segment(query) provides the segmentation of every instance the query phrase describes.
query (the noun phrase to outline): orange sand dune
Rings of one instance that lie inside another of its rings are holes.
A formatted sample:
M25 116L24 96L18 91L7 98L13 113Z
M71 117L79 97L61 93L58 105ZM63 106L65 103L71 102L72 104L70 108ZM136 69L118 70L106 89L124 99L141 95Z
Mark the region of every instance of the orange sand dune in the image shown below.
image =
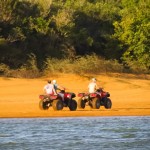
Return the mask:
M142 79L135 78L134 76L128 76L124 77L113 75L97 75L96 77L98 80L98 84L104 88L104 90L109 91L111 95L110 97L113 103L112 108L108 110L102 107L98 110L92 109L88 106L83 110L78 108L77 111L71 111L67 108L65 108L61 111L55 111L51 108L47 110L40 110L38 104L39 106L39 95L43 93L43 86L47 83L47 79L54 79L54 76L48 78L30 79L2 78L0 78L0 118L23 117L65 117L88 116L150 116L150 80ZM60 85L66 86L67 91L78 93L79 92L83 92L87 91L87 86L89 82L90 77L88 76L83 77L75 75L62 74L56 77L55 77ZM74 99L78 100L78 96Z

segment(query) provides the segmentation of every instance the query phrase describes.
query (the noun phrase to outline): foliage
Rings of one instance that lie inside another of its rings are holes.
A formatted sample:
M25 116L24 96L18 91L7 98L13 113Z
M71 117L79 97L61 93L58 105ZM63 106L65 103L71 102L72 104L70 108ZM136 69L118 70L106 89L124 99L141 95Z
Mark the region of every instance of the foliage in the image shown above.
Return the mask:
M41 76L41 72L40 74L38 67L37 69L37 65L36 56L35 55L31 53L28 57L27 63L20 67L21 68L15 69L10 69L9 66L4 65L6 64L0 64L0 72L5 76L10 77L25 78L35 78Z
M150 11L149 0L81 0L0 0L0 63L4 64L13 70L21 71L27 71L32 70L36 71L35 76L40 75L39 70L46 68L47 71L53 72L57 71L64 72L68 71L69 72L83 73L90 72L98 73L100 71L124 71L123 67L129 71L140 72L149 73L150 65L150 43L149 39L150 27L150 16L149 18ZM91 66L95 66L95 70L93 71ZM30 65L35 68L28 68ZM114 66L110 66L112 62Z
M0 65L0 74L5 74L3 75L8 76L10 71L10 70L9 66L6 65L2 63Z
M94 54L90 55L87 55L83 57L75 57L77 58L73 60L69 59L62 59L62 60L51 58L47 58L47 60L45 62L45 67L43 68L45 76L46 75L53 73L73 73L83 75L81 74L92 73L99 73L116 72L122 72L123 70L123 66L119 64L116 60L111 60L107 61L102 58L99 57Z
M62 73L71 73L73 69L72 68L73 65L70 59L61 59L51 58L47 58L45 62L44 69L43 68L44 74L55 73L61 72Z
M37 62L36 57L32 52L29 56L28 54L28 58L27 63L22 66L18 69L16 74L18 78L19 77L32 78L33 78L41 76L40 75L39 69L37 67Z
M123 18L119 21L114 22L115 30L116 31L114 35L121 41L121 46L124 50L124 52L122 56L123 61L131 67L132 67L132 61L134 65L136 61L137 64L137 67L145 69L145 68L149 69L150 67L150 34L149 36L150 30L150 15L149 17L150 11L150 7L148 3L148 1L126 1L124 0L123 3L125 5L124 8L120 13L122 17Z

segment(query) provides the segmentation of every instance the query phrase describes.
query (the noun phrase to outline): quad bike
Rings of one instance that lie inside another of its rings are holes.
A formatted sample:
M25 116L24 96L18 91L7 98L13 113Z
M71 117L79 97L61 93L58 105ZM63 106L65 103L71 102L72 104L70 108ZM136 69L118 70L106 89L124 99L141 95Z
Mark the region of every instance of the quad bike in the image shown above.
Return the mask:
M78 97L80 97L78 101L78 108L80 108L84 109L86 105L88 105L92 108L94 109L98 109L101 107L99 106L103 106L107 109L110 109L112 107L112 103L110 99L107 97L110 97L110 93L108 92L103 91L103 90L104 89L100 88L94 93L80 93L79 92Z
M64 90L60 91L57 95L40 95L39 97L40 99L39 106L41 110L45 110L50 109L48 108L52 106L54 110L62 110L64 106L65 107L70 107L68 108L72 111L75 111L77 108L77 104L76 100L72 99L76 96L74 93L70 92L66 92ZM63 99L61 95L64 95L64 97Z

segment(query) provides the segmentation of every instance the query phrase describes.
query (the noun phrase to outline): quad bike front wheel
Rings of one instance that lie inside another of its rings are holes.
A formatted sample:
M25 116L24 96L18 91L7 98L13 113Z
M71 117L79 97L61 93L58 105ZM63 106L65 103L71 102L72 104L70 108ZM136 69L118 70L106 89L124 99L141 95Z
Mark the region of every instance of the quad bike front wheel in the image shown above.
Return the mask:
M105 98L104 105L105 108L107 109L111 109L112 105L112 103L110 99L109 98Z
M62 101L57 99L58 100L53 100L53 102L52 106L54 110L62 110L63 108L63 102Z
M48 101L44 101L42 98L39 103L39 108L42 110L47 110L49 108L48 104L49 102Z
M92 108L95 109L99 109L100 107L100 100L98 98L94 98L92 101Z
M80 108L84 109L85 107L85 102L81 97L78 101L78 108L79 108L82 109Z
M75 111L77 108L77 104L76 100L72 99L70 102L68 108L69 106L70 111Z

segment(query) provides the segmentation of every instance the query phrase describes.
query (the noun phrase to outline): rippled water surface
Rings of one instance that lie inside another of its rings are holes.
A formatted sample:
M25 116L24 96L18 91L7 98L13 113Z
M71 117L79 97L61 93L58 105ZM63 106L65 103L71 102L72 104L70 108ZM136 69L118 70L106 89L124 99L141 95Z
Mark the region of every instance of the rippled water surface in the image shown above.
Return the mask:
M112 150L130 150L128 149L137 150L150 150L150 117L82 117L78 118L41 118L19 119L0 119L0 150L61 150L101 150L105 149Z

